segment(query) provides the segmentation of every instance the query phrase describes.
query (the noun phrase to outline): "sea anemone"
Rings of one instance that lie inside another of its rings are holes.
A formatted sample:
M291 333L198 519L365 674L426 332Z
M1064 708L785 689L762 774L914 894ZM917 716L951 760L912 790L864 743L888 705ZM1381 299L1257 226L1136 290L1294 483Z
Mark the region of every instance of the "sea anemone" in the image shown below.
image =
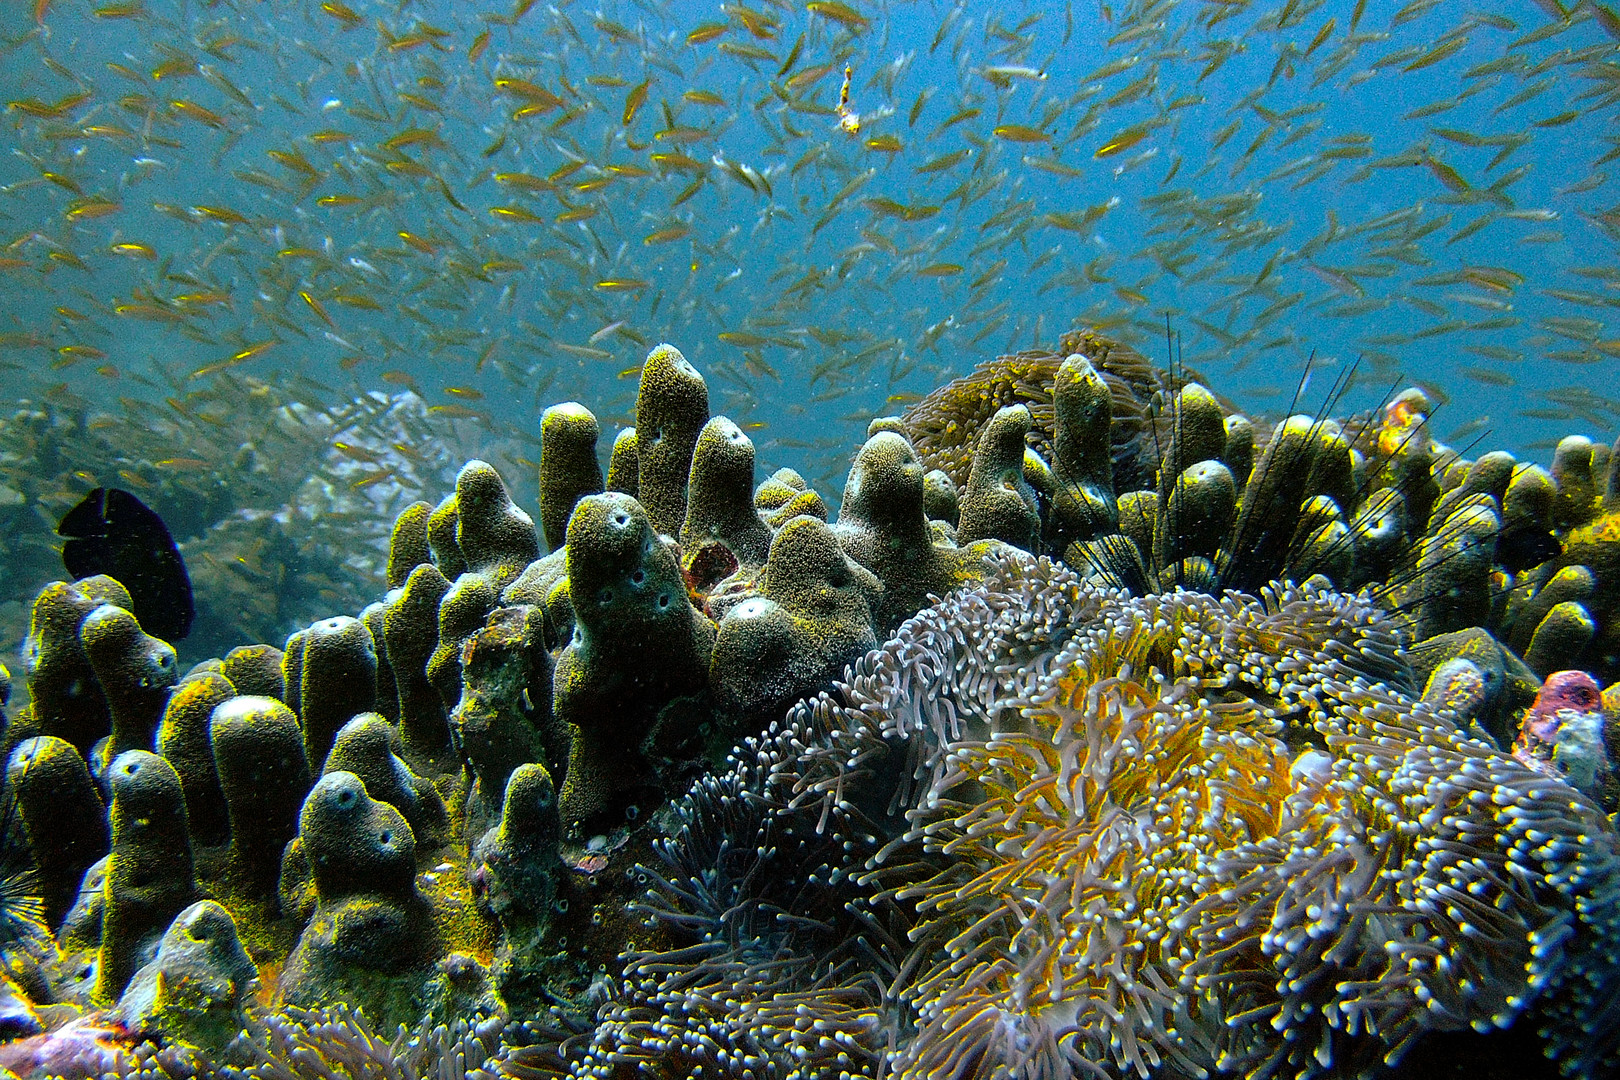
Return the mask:
M363 1011L342 1006L326 1009L284 1008L252 1016L249 1026L217 1060L185 1045L145 1042L120 1055L111 1069L95 1070L106 1080L238 1080L254 1077L282 1080L365 1080L382 1076L394 1080L495 1080L508 1047L508 1034L522 1038L525 1029L499 1016L461 1018L449 1024L425 1025L412 1031L402 1026L392 1036L378 1032Z
M1614 944L1620 925L1620 850L1600 811L1577 791L1468 736L1417 696L1393 624L1373 605L1315 582L1219 596L1177 591L1138 598L1088 582L1045 560L1002 554L985 582L922 612L858 664L837 691L802 704L675 808L680 821L647 903L659 943L635 954L580 1071L604 1077L634 1063L661 1075L1099 1076L1360 1076L1384 1067L1431 1032L1536 1025L1567 1074L1597 1076L1620 1064Z
M42 894L41 883L34 859L25 841L19 804L13 791L7 791L0 806L0 954L30 939L48 938L50 932L46 917L46 903Z
M791 781L772 774L795 760L794 744L817 720L802 714L796 724L778 726L721 774L703 778L676 808L680 828L659 846L665 865L657 872L643 869L654 885L646 906L654 939L627 954L621 992L607 1005L588 1048L573 1064L573 1075L599 1078L778 1075L791 1080L828 1076L876 1076L885 1049L898 1039L897 1016L884 990L899 960L896 945L907 927L892 904L878 904L886 926L864 910L852 924L852 906L865 899L854 870L877 851L877 837L845 811L790 807ZM823 699L819 719L831 717Z

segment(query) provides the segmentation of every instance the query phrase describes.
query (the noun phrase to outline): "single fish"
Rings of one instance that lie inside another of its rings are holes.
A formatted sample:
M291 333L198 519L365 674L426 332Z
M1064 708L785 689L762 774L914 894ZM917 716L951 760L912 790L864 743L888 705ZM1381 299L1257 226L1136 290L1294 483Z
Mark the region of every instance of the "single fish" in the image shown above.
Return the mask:
M846 28L858 32L863 31L871 24L867 18L848 5L834 0L813 0L805 5L808 11L834 22Z
M622 124L628 126L633 122L637 114L647 99L651 79L649 78L634 86L627 96L622 115Z
M651 245L679 240L690 232L690 226L682 224L659 229L647 235L643 240L644 245Z
M64 567L77 580L102 573L116 579L130 592L134 614L146 632L171 643L187 637L195 612L191 585L180 551L159 515L130 492L122 489L98 487L65 514L55 531L67 540L63 548Z
M1037 128L1019 124L1005 124L994 127L991 134L1007 141L1017 143L1042 143L1051 141L1051 136Z

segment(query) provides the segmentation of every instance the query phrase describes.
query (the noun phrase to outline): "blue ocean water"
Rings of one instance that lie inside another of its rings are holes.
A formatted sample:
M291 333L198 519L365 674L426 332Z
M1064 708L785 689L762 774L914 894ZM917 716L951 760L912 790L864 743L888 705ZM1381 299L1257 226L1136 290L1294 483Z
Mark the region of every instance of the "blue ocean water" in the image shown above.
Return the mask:
M1359 357L1355 381L1336 411L1373 407L1392 388L1418 382L1447 404L1434 418L1438 435L1547 459L1558 436L1577 431L1607 442L1619 405L1607 393L1619 347L1615 108L1620 99L1620 21L1606 4L1389 2L913 3L298 3L45 0L0 11L10 153L0 160L1 383L9 399L61 396L194 427L184 395L205 392L252 412L251 380L294 380L312 406L410 387L478 444L530 446L496 463L525 471L541 408L577 398L600 416L606 437L631 421L638 363L654 342L674 342L709 379L713 409L745 425L765 470L790 464L833 499L866 425L998 352L1054 345L1064 329L1089 324L1163 358L1167 323L1183 359L1246 410L1281 413L1313 356L1307 408ZM168 469L209 468L180 444ZM65 482L79 490L115 479L88 475Z

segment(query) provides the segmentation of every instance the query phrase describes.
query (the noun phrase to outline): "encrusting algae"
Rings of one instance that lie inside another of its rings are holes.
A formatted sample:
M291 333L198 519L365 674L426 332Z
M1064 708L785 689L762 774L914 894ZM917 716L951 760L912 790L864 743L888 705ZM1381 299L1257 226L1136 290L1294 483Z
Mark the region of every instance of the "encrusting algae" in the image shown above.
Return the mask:
M644 364L634 436L617 438L604 480L595 417L579 402L552 407L543 420L537 518L518 507L493 465L469 461L446 498L399 514L378 603L176 673L172 648L141 631L116 580L51 583L35 601L26 667L32 695L6 725L7 777L44 922L6 947L4 1067L19 1077L357 1076L375 1070L531 1080L552 1076L1283 1077L1422 1075L1441 1056L1490 1071L1505 1060L1595 1080L1620 1070L1620 837L1610 816L1620 805L1620 674L1605 643L1617 630L1614 460L1599 447L1566 444L1550 470L1494 452L1469 461L1428 434L1426 395L1407 390L1371 414L1248 419L1201 383L1086 332L1054 352L1003 357L868 430L837 513L792 469L756 481L752 440L709 408L704 377L668 344Z

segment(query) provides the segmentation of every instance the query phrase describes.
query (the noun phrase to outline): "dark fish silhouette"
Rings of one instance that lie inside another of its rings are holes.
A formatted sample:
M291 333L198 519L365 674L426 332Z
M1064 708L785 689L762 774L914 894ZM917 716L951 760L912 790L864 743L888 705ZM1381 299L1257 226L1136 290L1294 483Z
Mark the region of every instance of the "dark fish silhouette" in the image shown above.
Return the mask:
M1506 530L1498 536L1495 561L1514 573L1534 567L1559 554L1562 549L1556 537L1544 529L1538 529L1533 526L1526 526L1519 528Z
M97 488L65 514L57 529L58 535L68 538L63 549L63 564L75 580L101 573L117 579L131 593L134 614L147 633L172 643L187 636L195 613L191 585L180 552L159 515L130 492L115 488Z

